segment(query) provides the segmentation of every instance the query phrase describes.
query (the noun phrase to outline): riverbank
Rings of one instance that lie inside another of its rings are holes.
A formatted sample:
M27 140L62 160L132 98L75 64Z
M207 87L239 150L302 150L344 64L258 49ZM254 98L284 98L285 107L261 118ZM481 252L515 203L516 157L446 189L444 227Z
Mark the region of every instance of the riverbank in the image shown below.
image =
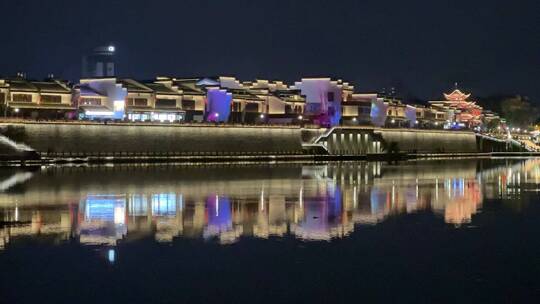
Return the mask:
M378 160L392 161L415 158L492 157L500 156L509 157L540 156L533 152L520 153L518 147L507 142L480 136L472 132L435 130L397 129L385 129L370 127L355 127L345 126L328 129L322 128L317 129L296 127L228 126L133 125L129 124L61 123L28 122L24 123L0 123L1 138L0 161L7 163L43 164L70 163L173 163L244 162Z
M0 160L0 166L43 166L66 165L81 165L85 164L92 165L123 164L155 164L159 163L170 164L193 164L234 163L238 164L247 163L276 163L297 162L301 163L324 162L361 161L382 161L389 162L419 159L475 159L498 158L513 158L517 159L521 158L540 157L540 152L490 152L488 153L449 153L427 154L407 154L403 153L385 154L387 153L364 155L322 155L306 154L284 155L237 155L231 156L209 155L177 156L173 155L151 156L138 156L128 155L80 157L75 155L63 157L45 157L40 159L18 160Z

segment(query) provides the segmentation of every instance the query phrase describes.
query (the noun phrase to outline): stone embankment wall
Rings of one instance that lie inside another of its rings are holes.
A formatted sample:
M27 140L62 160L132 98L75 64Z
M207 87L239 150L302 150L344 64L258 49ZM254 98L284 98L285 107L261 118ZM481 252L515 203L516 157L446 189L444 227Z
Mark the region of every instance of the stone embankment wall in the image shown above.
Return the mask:
M147 154L162 153L204 153L233 154L252 153L281 154L302 153L301 138L301 132L300 128L278 127L243 127L221 126L184 126L162 125L142 125L75 123L9 123L0 126L6 136L18 142L22 142L41 153L47 152L54 153L85 153L89 154L104 153L143 153Z
M483 152L478 150L476 136L473 132L446 131L430 130L418 130L396 129L381 129L377 131L382 137L385 147L391 147L395 142L395 147L399 152L414 153L468 153Z
M78 122L76 123L8 123L0 124L0 133L12 140L26 145L40 153L63 154L103 155L122 153L132 153L149 155L173 153L205 155L286 154L302 154L302 143L312 142L327 129L303 129L292 127L270 127L266 126L254 127L197 125L190 126L160 125L101 124ZM374 153L387 153L388 150L405 153L470 153L500 151L509 151L505 144L493 143L488 140L479 141L474 133L453 131L367 128L344 127L334 129L323 140L330 154L363 155Z

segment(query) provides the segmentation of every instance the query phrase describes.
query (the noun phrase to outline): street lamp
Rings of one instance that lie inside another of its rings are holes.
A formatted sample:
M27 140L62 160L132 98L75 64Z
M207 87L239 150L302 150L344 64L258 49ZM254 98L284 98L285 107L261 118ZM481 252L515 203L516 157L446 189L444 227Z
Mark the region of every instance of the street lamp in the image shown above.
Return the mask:
M302 114L301 116L300 114L298 117L299 120L302 120L303 118Z

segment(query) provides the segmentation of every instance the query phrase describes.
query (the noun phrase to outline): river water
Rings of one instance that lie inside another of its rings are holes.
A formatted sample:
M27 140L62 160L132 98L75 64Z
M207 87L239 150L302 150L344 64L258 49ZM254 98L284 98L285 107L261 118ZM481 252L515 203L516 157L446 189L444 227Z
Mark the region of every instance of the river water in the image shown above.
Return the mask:
M164 165L72 166L0 169L0 303L242 303L321 303L358 302L375 303L537 302L540 298L540 159L453 159L411 161L395 163L364 162L182 166Z

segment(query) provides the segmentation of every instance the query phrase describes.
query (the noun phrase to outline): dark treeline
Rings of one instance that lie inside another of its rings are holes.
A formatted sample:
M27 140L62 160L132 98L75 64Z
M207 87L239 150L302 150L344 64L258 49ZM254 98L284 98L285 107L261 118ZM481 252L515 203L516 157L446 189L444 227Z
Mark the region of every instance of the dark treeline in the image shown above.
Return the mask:
M538 122L540 118L540 108L526 96L518 95L492 95L494 96L482 97L477 97L478 104L487 109L499 113L501 117L505 118L509 125L514 126L525 127Z

